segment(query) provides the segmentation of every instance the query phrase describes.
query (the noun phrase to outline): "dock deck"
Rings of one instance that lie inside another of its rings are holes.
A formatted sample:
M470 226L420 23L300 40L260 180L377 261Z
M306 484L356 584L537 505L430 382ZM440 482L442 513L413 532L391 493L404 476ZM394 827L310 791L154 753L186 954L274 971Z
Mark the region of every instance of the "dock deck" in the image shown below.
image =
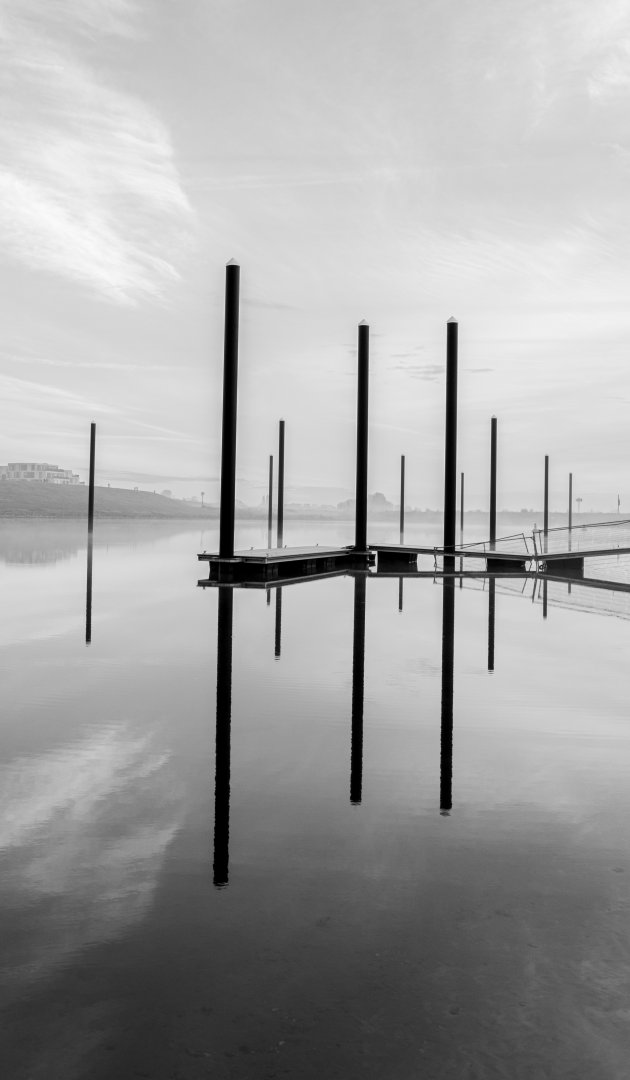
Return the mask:
M369 551L361 552L352 547L333 547L316 545L315 547L252 548L235 552L232 558L223 558L217 554L204 552L197 555L199 561L209 563L209 578L199 584L218 582L233 583L250 583L328 575L354 569L366 569L374 562L374 555Z

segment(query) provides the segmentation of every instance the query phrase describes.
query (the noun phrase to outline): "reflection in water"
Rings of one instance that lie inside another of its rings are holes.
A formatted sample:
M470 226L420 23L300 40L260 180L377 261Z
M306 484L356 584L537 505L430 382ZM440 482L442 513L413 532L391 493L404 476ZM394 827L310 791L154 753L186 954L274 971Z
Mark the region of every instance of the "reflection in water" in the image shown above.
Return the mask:
M440 774L440 812L446 816L452 808L452 764L453 718L454 644L454 627L455 585L454 578L444 576L443 581L442 663L441 731Z
M151 905L166 851L178 828L177 792L166 770L170 754L158 751L149 737L135 735L123 724L89 731L79 740L0 763L0 849L3 865L2 892L4 934L0 994L5 1002L35 988L67 965L77 954L95 945L121 937L144 917ZM30 914L25 924L20 912Z
M282 620L282 588L278 587L276 591L275 632L274 657L279 659L281 655Z
M403 611L403 583L404 579L401 575L399 578L398 610L401 612Z
M351 743L351 765L350 800L352 804L360 804L362 796L364 686L365 662L365 628L366 606L366 575L358 573L354 579L354 617L353 640L352 684Z
M230 774L231 740L232 665L233 609L233 588L223 586L218 588L217 648L216 734L215 795L215 814L213 880L214 886L226 886L228 882L229 850Z
M92 574L93 552L93 536L91 532L88 536L87 553L87 571L86 594L86 610L85 633L85 640L86 644L91 644L92 608Z
M548 583L546 578L543 583L543 618L547 618L548 591Z
M495 602L496 582L494 578L489 578L489 585L488 612L488 671L493 673L494 669L495 637Z

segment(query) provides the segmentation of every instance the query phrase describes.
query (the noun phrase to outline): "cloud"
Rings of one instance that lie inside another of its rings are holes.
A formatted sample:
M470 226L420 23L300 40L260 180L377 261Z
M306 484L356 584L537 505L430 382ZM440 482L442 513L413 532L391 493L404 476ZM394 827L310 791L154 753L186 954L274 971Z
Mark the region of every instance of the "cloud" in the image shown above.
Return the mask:
M422 364L415 363L409 364L400 363L392 366L392 370L403 371L406 375L410 375L411 377L425 381L432 381L436 380L442 376L445 370L445 366L441 364L430 364L432 363Z
M82 283L111 300L128 305L143 297L159 298L179 277L175 262L187 242L193 211L181 186L167 129L141 100L110 87L80 60L81 36L77 30L123 33L134 7L122 0L91 0L84 6L62 2L7 0L0 6L3 34L1 87L4 91L5 107L0 142L0 239L4 252L35 270L51 272Z

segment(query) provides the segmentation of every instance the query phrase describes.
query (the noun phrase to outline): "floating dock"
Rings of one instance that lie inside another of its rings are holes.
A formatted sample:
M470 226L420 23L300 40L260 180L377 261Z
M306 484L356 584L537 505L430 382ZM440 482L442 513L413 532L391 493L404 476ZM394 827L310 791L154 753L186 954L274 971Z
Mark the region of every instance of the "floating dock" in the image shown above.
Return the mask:
M307 577L337 574L352 570L366 570L374 564L375 558L373 551L360 552L353 547L337 547L317 546L267 549L251 549L235 552L231 558L223 558L216 554L204 552L197 555L199 561L208 563L209 575L208 579L200 581L199 585L220 584L259 583L300 579Z

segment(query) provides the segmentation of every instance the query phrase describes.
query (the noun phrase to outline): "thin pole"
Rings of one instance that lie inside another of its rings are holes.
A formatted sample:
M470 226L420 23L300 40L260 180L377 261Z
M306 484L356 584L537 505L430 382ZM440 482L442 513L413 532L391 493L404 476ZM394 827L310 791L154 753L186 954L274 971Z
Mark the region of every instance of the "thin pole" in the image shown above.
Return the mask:
M273 503L273 455L269 455L269 471L268 494L268 549L270 549L272 544Z
M455 552L456 495L457 408L458 322L452 317L447 324L446 394L445 441L444 521L444 548L446 552ZM453 572L455 568L454 557L447 555L444 560L444 570Z
M548 533L548 500L549 478L549 456L545 454L544 477L544 524L543 531L545 539L545 546Z
M464 525L464 472L462 471L460 475L460 544L463 543Z
M464 472L462 471L460 475L460 547L463 546L464 528ZM460 557L460 561L459 565L460 575L463 575L463 557ZM460 576L459 585L460 589L463 588L463 576Z
M285 443L285 420L280 418L279 426L278 478L277 489L277 548L282 548L283 544L284 491L284 465Z
M369 326L364 319L358 326L358 367L356 480L355 527L355 549L361 553L367 551L367 494L368 472L368 398L369 376Z
M366 578L364 574L357 574L354 579L354 614L353 637L352 683L351 746L350 803L360 805L362 796L363 750L364 680L365 670L365 625L366 603Z
M569 494L568 517L568 525L569 529L572 529L572 492L573 478L572 473L569 473Z
M224 351L221 474L220 509L220 529L219 552L220 558L231 559L234 554L236 456L239 309L240 266L232 259L226 266L225 292Z
M95 468L95 447L96 425L93 421L90 426L90 448L89 471L88 511L88 533L90 536L93 532L94 510L94 490Z
M497 513L496 506L497 455L497 419L494 415L491 419L491 455L490 478L490 544L492 549L495 549L496 537L496 517Z
M404 544L404 527L405 511L404 507L405 501L405 456L401 454L401 468L400 491L400 544Z

